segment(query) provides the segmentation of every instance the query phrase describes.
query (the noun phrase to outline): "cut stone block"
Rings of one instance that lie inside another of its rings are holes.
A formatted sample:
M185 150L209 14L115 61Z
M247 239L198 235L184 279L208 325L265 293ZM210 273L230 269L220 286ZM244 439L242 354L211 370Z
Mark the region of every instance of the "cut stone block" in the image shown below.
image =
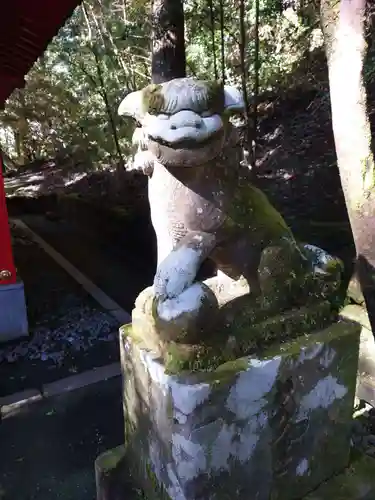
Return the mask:
M303 499L305 500L374 500L375 496L375 459L364 455L352 462L343 472L324 483L316 490Z
M26 336L28 335L28 326L26 305L23 282L20 281L14 284L0 285L0 342L4 342Z
M343 318L358 322L362 326L360 340L359 358L356 395L359 400L364 400L374 406L375 404L375 341L374 337L365 305L361 306L356 304L352 304L343 308L340 314Z
M114 500L115 498L119 498L118 494L123 492L123 485L119 476L119 471L126 454L126 450L124 446L118 446L118 447L103 453L95 460L95 472L97 500Z
M299 499L314 489L321 483L347 466L349 458L351 423L357 371L360 327L357 323L342 320L319 332L303 336L259 356L246 357L226 363L213 372L169 376L157 358L130 339L131 324L121 330L120 339L124 387L125 445L132 458L133 471L149 499L197 500L250 499L264 500Z

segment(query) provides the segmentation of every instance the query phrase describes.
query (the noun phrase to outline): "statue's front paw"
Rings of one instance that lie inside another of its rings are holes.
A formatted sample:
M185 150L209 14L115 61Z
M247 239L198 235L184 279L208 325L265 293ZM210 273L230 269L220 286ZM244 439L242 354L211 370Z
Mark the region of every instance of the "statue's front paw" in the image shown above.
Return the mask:
M155 296L162 301L175 298L177 297L192 284L195 278L197 268L198 254L194 249L182 247L172 252L162 261L157 270L154 280L154 286Z

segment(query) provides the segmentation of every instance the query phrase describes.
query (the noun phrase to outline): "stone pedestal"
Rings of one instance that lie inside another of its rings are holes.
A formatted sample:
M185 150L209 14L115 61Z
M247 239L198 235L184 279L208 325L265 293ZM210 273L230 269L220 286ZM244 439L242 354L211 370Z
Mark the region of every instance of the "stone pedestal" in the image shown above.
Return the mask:
M28 326L26 305L23 282L19 281L17 283L13 284L0 285L0 342L8 341L29 335L28 334Z
M365 455L356 458L351 462L349 467L340 474L323 483L319 488L305 498L304 500L373 500L375 497L375 459Z
M344 318L355 321L361 325L360 345L356 395L358 399L364 400L374 406L375 406L375 341L368 316L365 306L361 306L356 304L345 306L339 315Z
M304 497L303 500L373 500L375 497L375 459L365 455L361 455L356 457L352 457L348 467L341 472L322 484L311 493ZM126 499L139 500L148 500L138 488L131 482L132 478L129 474L129 464L126 458L126 448L122 446L104 453L96 460L95 465L97 484L97 500L122 500ZM119 460L119 452L123 458Z
M261 356L253 356L226 363L214 371L187 375L170 376L155 356L130 339L128 335L131 325L123 328L120 336L124 389L125 443L133 474L140 482L148 499L196 500L219 499L295 500L305 496L323 482L346 467L349 460L351 422L358 360L360 326L354 322L342 320L321 331L306 335L277 347Z
M126 448L122 445L101 454L95 461L95 474L97 495L96 500L119 500L124 494L126 490L126 484L128 477L125 469L123 471L122 462L124 461L126 454Z

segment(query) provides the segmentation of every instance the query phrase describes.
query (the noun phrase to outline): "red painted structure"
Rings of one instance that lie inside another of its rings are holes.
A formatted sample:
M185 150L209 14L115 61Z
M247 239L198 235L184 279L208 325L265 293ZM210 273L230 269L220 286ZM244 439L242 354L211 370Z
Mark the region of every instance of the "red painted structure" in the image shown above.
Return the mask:
M9 230L8 217L6 203L2 173L2 160L0 155L0 284L8 284L16 282L16 270L14 264L12 252L10 232Z
M16 88L22 88L25 82L24 78L34 63L43 53L54 36L72 13L75 7L79 4L81 0L4 0L0 9L0 109L4 107L5 101ZM2 164L0 164L0 285L16 282L16 275L12 252L2 172Z

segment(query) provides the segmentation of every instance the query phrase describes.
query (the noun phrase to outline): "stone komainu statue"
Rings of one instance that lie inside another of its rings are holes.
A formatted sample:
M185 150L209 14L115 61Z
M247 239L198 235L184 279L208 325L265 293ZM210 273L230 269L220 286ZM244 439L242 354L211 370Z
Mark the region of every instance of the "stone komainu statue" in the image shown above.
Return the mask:
M214 81L200 81L193 78L178 78L162 84L151 84L142 90L128 94L119 106L119 114L133 117L139 123L133 135L134 154L128 167L149 175L149 199L152 221L157 239L157 268L153 285L142 292L137 299L133 313L133 331L148 347L166 357L167 345L188 346L221 342L222 351L230 347L233 356L240 355L245 350L236 339L238 333L261 318L332 296L337 290L341 266L340 262L316 247L298 244L280 213L274 208L265 195L250 182L248 168L241 166L242 152L234 126L230 122L231 116L245 111L241 93L233 87L224 86ZM207 257L216 263L218 275L203 282L196 282L197 271Z

